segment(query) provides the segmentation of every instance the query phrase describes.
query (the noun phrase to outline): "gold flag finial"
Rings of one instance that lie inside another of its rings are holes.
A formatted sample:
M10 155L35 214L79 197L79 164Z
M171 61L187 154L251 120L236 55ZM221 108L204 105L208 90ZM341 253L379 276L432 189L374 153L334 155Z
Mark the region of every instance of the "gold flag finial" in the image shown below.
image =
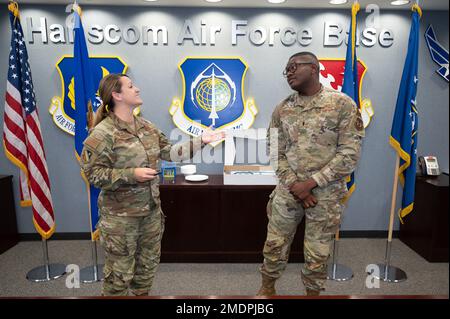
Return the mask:
M412 11L416 11L419 15L420 19L422 16L422 10L420 6L416 3L412 6Z
M352 6L352 14L355 15L356 15L356 14L360 9L360 5L358 1L355 1Z
M17 2L15 1L9 1L8 8L8 10L12 12L15 17L20 19L19 12L19 6Z
M72 10L77 12L80 17L82 16L82 10L81 8L76 1L75 1L72 7Z

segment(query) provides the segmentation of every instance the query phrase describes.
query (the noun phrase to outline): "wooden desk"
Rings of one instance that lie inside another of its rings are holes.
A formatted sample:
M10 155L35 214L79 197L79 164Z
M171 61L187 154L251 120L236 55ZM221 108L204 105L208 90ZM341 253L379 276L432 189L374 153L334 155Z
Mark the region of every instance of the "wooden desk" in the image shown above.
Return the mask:
M270 193L274 190L274 185L260 186L223 185L223 175L211 175L207 182L186 182L183 175L177 177L176 183L161 182L160 190L163 213L167 216L165 232L162 242L162 262L206 262L211 263L220 262L245 262L258 263L263 261L262 251L266 237L267 225L266 207ZM292 246L290 258L290 262L303 262L303 251L304 221L299 227Z
M0 175L0 192L1 196L0 207L1 218L0 227L0 254L4 252L15 245L19 242L19 237L17 229L17 225L15 209L13 192L12 187L12 176Z
M404 224L400 224L399 238L412 249L427 260L431 262L448 262L449 260L449 193L449 175L441 174L440 176L433 178L417 176L416 181L414 210L404 218Z

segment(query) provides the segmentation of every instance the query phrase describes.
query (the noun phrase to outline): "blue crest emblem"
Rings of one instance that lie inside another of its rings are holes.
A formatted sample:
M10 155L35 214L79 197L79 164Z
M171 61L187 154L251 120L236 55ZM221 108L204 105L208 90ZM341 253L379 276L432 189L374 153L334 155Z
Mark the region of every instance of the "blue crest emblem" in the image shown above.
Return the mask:
M176 126L189 135L196 136L200 135L204 129L212 125L216 129L248 129L254 123L254 118L258 111L252 99L244 100L244 78L248 68L246 63L239 58L196 58L192 57L184 60L179 66L183 82L183 97L181 101L175 97L169 110Z
M53 96L49 111L56 125L64 131L72 135L75 135L75 122L74 124L75 108L74 75L73 67L74 63L73 56L65 55L55 64L61 78L62 92L61 96ZM93 77L96 85L98 86L98 84L103 77L111 73L125 73L128 67L120 57L94 57L89 57L91 66L94 71ZM93 104L93 110L96 111L101 102L97 96L97 100Z

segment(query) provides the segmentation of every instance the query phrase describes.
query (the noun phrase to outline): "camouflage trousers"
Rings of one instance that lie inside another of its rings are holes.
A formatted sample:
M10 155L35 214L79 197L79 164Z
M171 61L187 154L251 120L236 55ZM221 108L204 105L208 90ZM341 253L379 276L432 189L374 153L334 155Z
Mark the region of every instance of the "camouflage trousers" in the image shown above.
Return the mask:
M107 296L124 296L128 295L128 288L133 295L148 295L152 285L155 273L160 261L161 249L161 241L164 230L164 215L159 207L155 207L148 216L142 217L124 217L102 214L98 226L100 230L100 242L105 251L104 280L102 290L102 295Z
M315 207L304 209L287 190L277 187L270 197L267 207L267 212L269 221L267 231L267 238L263 249L264 261L260 269L261 273L273 278L280 278L287 265L291 246L298 225L305 215L304 257L305 261L301 274L305 288L316 290L323 290L327 275L327 264L334 236L339 226L344 206L341 202L342 196L333 195L324 193L315 194L319 202Z

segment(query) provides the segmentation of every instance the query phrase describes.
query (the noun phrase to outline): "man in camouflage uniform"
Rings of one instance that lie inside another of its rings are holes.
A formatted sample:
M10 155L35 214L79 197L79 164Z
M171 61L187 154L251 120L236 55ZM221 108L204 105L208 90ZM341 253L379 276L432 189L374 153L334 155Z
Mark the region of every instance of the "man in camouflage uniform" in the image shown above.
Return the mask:
M282 274L287 265L291 244L298 225L306 215L304 246L305 263L302 272L302 279L307 295L317 296L323 288L327 275L327 263L333 238L339 226L344 207L342 201L347 192L346 177L354 171L360 155L361 140L364 135L364 128L360 113L353 100L345 94L323 87L319 81L319 61L313 53L301 52L290 58L284 73L291 88L296 91L279 104L273 113L268 133L271 160L276 163L275 168L279 183L271 195L267 206L268 222L267 237L263 251L264 261L260 269L262 276L262 285L257 295L275 295L275 282Z
M164 134L151 123L140 117L135 117L132 125L120 119L112 111L108 116L97 125L85 141L81 159L82 170L90 183L101 190L98 202L100 217L98 225L100 232L100 241L105 250L104 283L101 295L128 295L128 287L134 295L148 295L161 254L161 241L164 230L164 215L161 209L159 194L159 177L145 183L137 181L134 172L135 168L152 168L157 171L159 159L177 161L191 158L195 152L203 146L202 137L191 138L188 142L172 146Z

